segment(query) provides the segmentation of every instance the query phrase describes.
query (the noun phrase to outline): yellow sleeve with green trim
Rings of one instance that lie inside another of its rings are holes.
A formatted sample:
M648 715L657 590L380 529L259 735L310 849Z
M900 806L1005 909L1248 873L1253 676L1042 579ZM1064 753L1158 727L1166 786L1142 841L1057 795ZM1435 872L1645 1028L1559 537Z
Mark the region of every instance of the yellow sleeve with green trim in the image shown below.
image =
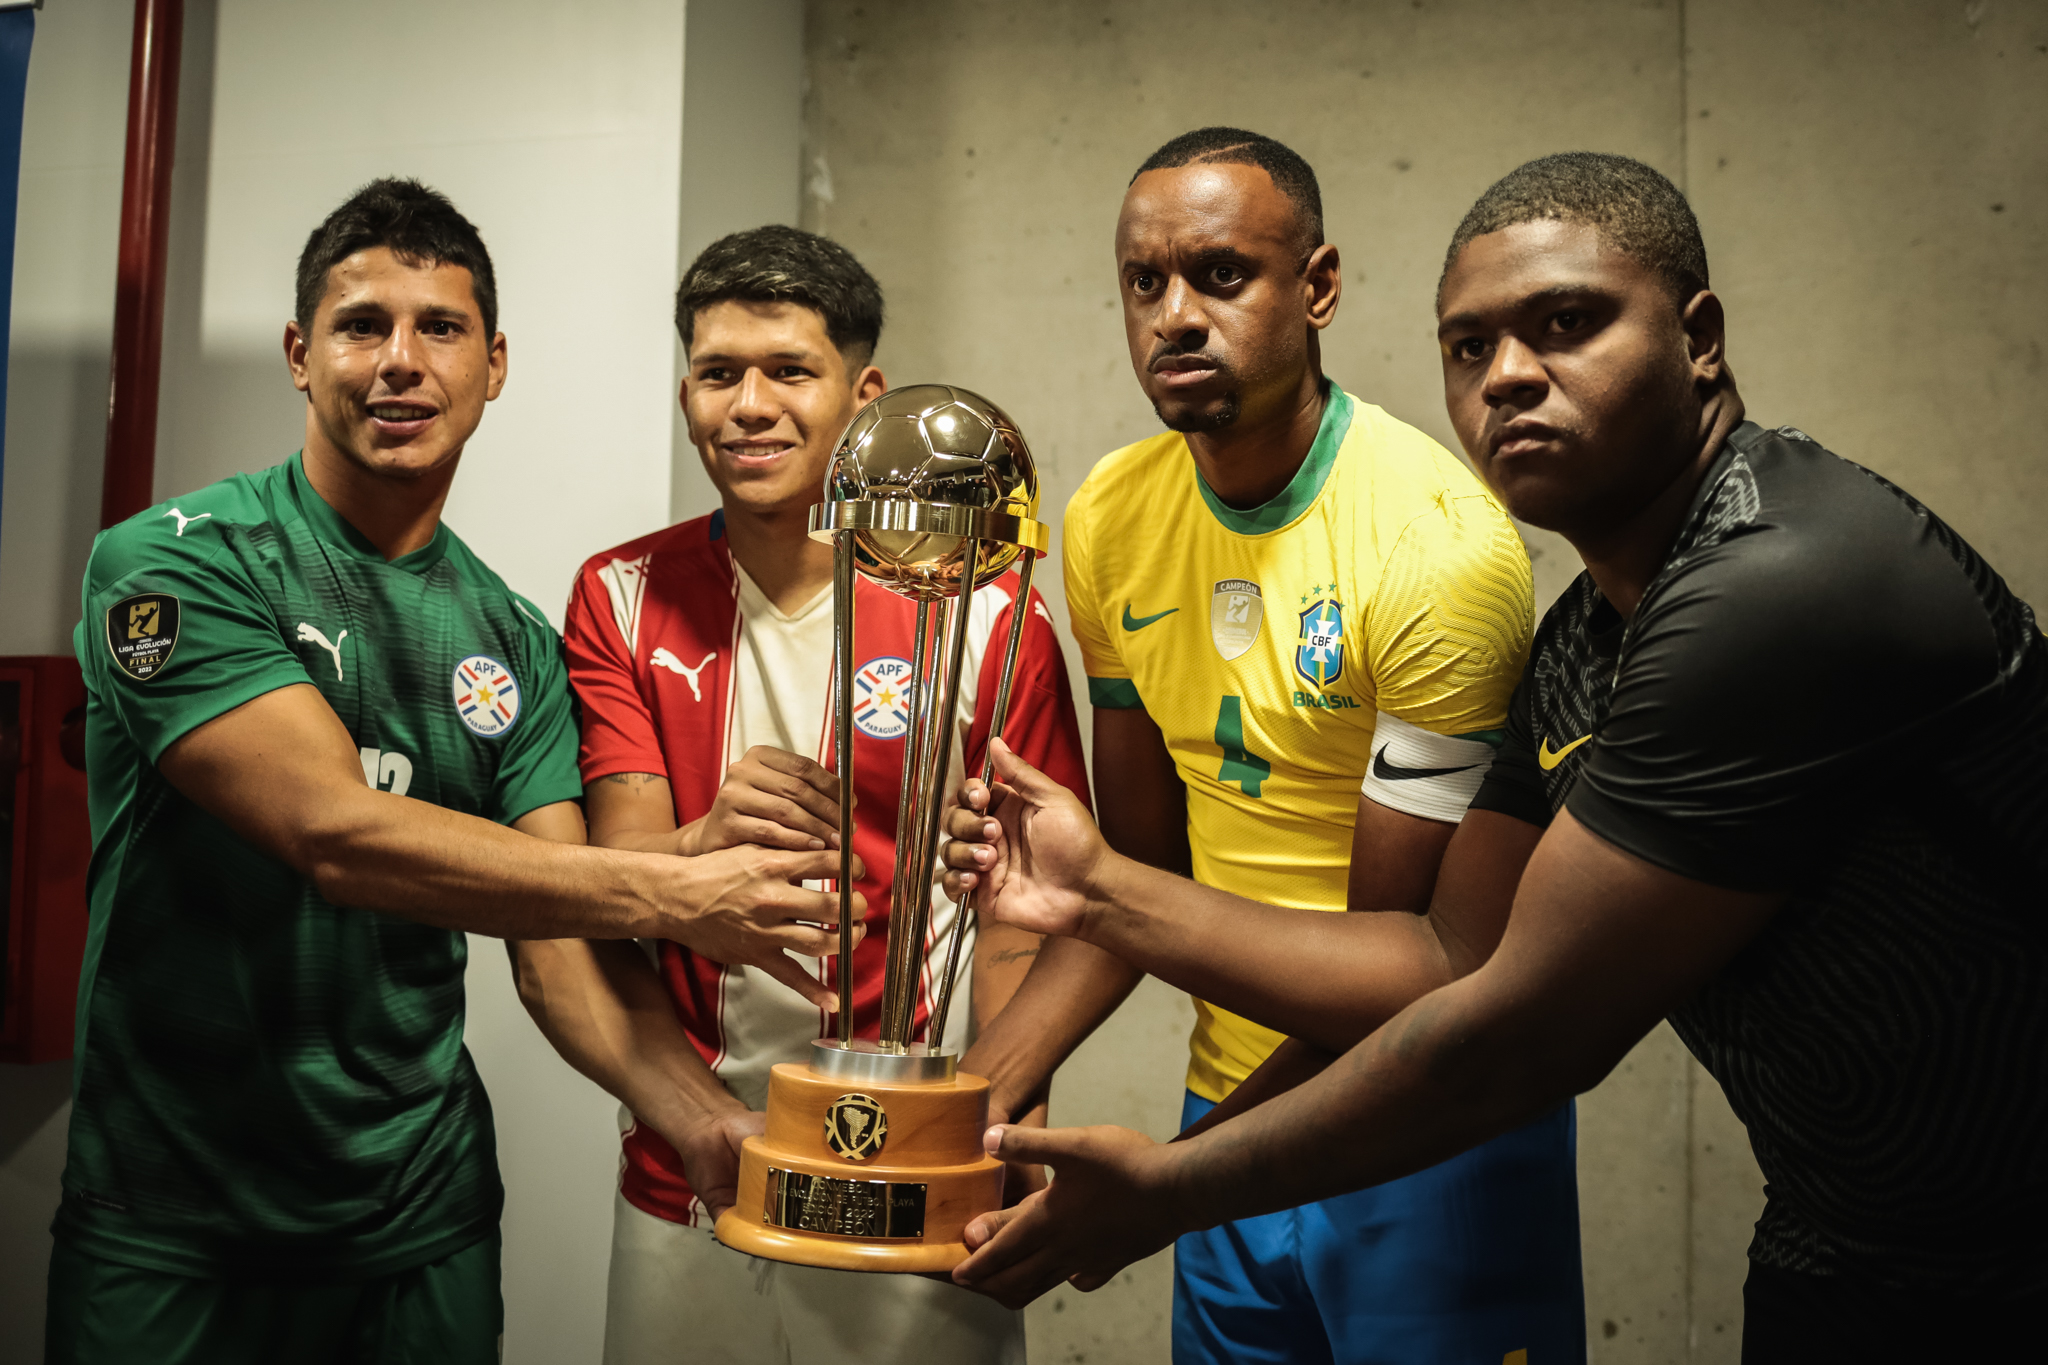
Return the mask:
M1114 621L1103 612L1093 575L1089 539L1091 486L1086 482L1068 503L1062 530L1063 570L1070 625L1083 661L1091 705L1113 709L1138 709L1142 705L1128 667L1116 647Z
M1406 528L1384 563L1370 604L1365 644L1377 691L1376 710L1436 734L1456 736L1500 729L1528 653L1533 623L1533 583L1527 552L1508 517L1491 498L1478 493L1445 497Z

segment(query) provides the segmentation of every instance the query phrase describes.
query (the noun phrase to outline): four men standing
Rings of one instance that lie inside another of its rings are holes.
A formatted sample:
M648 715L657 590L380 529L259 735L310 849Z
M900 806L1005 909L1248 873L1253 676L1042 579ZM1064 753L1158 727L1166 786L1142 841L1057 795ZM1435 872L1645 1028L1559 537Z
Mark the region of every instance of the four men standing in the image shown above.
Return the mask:
M1700 710L1731 654L1698 655L1762 555L1846 544L1839 514L1759 519L1762 502L1860 507L1928 603L1989 623L1918 662L1959 719L2006 718L2039 743L2039 643L2000 584L1942 527L1909 554L1915 504L1873 496L1783 434L1742 424L1691 219L1619 158L1505 180L1460 231L1443 282L1446 391L1484 487L1452 455L1323 376L1318 345L1342 294L1313 171L1270 138L1213 127L1168 142L1132 177L1115 243L1132 366L1169 433L1106 456L1066 514L1066 592L1093 702L1103 848L1087 814L1080 737L1050 616L1009 577L974 602L952 788L987 750L995 657L1013 612L1026 627L995 819L955 814L954 887L996 883L948 1039L989 1079L998 1124L1041 1125L1053 1070L1148 971L1197 995L1180 1158L1110 1138L995 1133L1021 1213L988 1219L962 1278L1017 1302L1069 1274L1082 1284L1176 1234L1175 1360L1570 1360L1583 1355L1570 1094L1645 1022L1673 1009L1772 1142L1789 1195L1761 1237L1782 1322L1838 1312L1809 1277L1902 1264L1947 1225L1892 1221L1852 1166L1806 1183L1806 1151L1846 1137L1799 1121L1755 1069L1787 1062L1740 1022L1770 1002L1763 966L1690 999L1750 939L1781 953L1827 943L1845 905L1897 928L1914 917L1901 847L1949 857L1946 826L1913 826L1865 857L1824 808L1856 758L1763 726L1718 779L1656 719ZM721 510L593 556L572 590L565 644L438 520L466 441L508 373L488 253L448 201L411 181L377 181L336 210L306 244L286 358L309 406L302 454L132 518L95 545L80 624L96 844L71 1146L50 1282L50 1360L492 1360L499 1331L497 1185L488 1103L461 1044L464 929L509 939L523 999L560 1052L625 1104L606 1360L1023 1359L1016 1314L949 1283L756 1263L711 1241L774 1063L798 1059L843 1010L872 1035L882 974L910 605L863 584L861 889L854 999L832 992L839 785L828 771L831 555L803 532L838 433L880 392L881 291L843 247L786 227L723 238L691 265L675 302L690 369L679 396ZM1547 621L1531 671L1529 565L1498 498L1578 543L1592 569ZM2015 867L1950 889L1978 916L1941 943L1962 971L2001 918ZM1662 962L1603 1005L1571 936L1587 961ZM1627 936L1647 896L1678 926L1651 950ZM1966 1246L1924 1252L1965 1291L1984 1279ZM1851 1003L1820 1014L1855 1050L1877 1026ZM1584 433L1546 407L1550 393L1585 396ZM1841 649L1902 647L1874 621ZM1933 1004L1928 1028L1968 1031L1956 1007ZM1052 1152L1064 1179L1049 1199L1035 1158ZM1963 1179L1983 1230L2006 1225ZM1172 1166L1181 1204L1145 1181Z

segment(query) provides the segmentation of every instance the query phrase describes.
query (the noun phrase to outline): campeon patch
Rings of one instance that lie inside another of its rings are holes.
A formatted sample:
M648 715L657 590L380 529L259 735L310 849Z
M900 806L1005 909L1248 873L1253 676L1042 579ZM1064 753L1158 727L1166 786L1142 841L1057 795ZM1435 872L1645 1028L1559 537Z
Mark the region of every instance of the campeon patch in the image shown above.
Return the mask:
M151 682L167 665L178 642L181 616L180 600L176 596L162 593L143 593L124 598L106 609L105 632L110 653L120 670L139 682Z
M453 692L455 709L465 725L481 737L494 738L503 734L515 723L520 713L521 697L519 686L510 670L490 656L472 655L458 663L453 675Z

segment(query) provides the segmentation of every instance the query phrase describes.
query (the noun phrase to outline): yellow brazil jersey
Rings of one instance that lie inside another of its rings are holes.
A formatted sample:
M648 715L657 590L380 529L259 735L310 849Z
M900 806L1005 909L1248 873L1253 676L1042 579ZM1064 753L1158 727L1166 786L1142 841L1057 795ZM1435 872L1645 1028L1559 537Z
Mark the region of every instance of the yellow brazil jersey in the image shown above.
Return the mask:
M1507 516L1467 468L1429 437L1331 386L1319 433L1299 473L1273 501L1244 512L1223 505L1200 477L1183 436L1170 432L1105 456L1068 505L1064 528L1065 592L1096 706L1142 707L1159 726L1187 788L1193 873L1200 882L1267 903L1338 912L1346 907L1350 844L1360 795L1374 761L1375 729L1419 737L1452 736L1495 743L1531 637L1532 585L1527 555ZM1266 1058L1282 1035L1198 1000L1188 1088L1219 1101ZM1478 781L1474 775L1446 818L1454 819Z

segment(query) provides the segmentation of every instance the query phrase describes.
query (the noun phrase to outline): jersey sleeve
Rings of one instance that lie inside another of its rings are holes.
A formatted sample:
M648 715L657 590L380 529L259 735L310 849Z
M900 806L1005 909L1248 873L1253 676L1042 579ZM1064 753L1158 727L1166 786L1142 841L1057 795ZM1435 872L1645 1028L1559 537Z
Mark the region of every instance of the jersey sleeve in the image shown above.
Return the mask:
M1077 716L1062 650L1047 607L1035 590L1031 594L1004 733L1006 743L1026 761L1089 803L1089 786ZM966 751L967 770L978 777L985 757L1003 650L1015 604L999 615L984 653L977 694L980 700Z
M1500 746L1468 808L1498 812L1540 827L1547 827L1552 817L1536 754L1532 709L1534 663L1532 659L1512 696Z
M580 772L585 783L616 773L637 772L669 777L656 726L636 683L630 646L613 617L609 596L592 568L587 565L578 577L566 610L564 640L569 678L581 710Z
M523 709L519 722L507 733L492 794L492 815L499 823L510 824L545 805L580 799L582 791L577 769L577 722L560 639L551 628L532 623L543 619L538 609L527 604L526 651L530 680L524 690Z
M1452 822L1461 818L1494 761L1515 680L1527 658L1533 613L1533 588L1527 553L1506 517L1489 499L1476 495L1447 498L1406 527L1383 566L1368 609L1365 649L1376 692L1374 757L1362 782L1362 792L1377 803L1423 818Z
M1111 621L1101 612L1100 597L1093 575L1094 567L1088 525L1091 488L1085 484L1069 503L1062 529L1063 574L1070 623L1088 680L1089 698L1093 706L1115 709L1136 709L1142 706L1129 669L1116 647Z
M101 535L90 558L82 592L82 620L75 638L79 662L95 697L108 707L118 726L153 765L171 744L194 729L259 696L282 687L312 683L243 562L229 550L216 525L200 522L183 537L173 534L169 524L137 520L116 527Z
M1689 878L1738 890L1783 890L1857 827L1868 792L1911 786L1945 744L1965 708L2000 685L1996 637L1984 605L1948 551L1926 534L1882 559L1867 558L1876 532L1757 548L1737 538L1701 552L1653 589L1632 620L1611 703L1564 808L1595 834L1635 856Z

